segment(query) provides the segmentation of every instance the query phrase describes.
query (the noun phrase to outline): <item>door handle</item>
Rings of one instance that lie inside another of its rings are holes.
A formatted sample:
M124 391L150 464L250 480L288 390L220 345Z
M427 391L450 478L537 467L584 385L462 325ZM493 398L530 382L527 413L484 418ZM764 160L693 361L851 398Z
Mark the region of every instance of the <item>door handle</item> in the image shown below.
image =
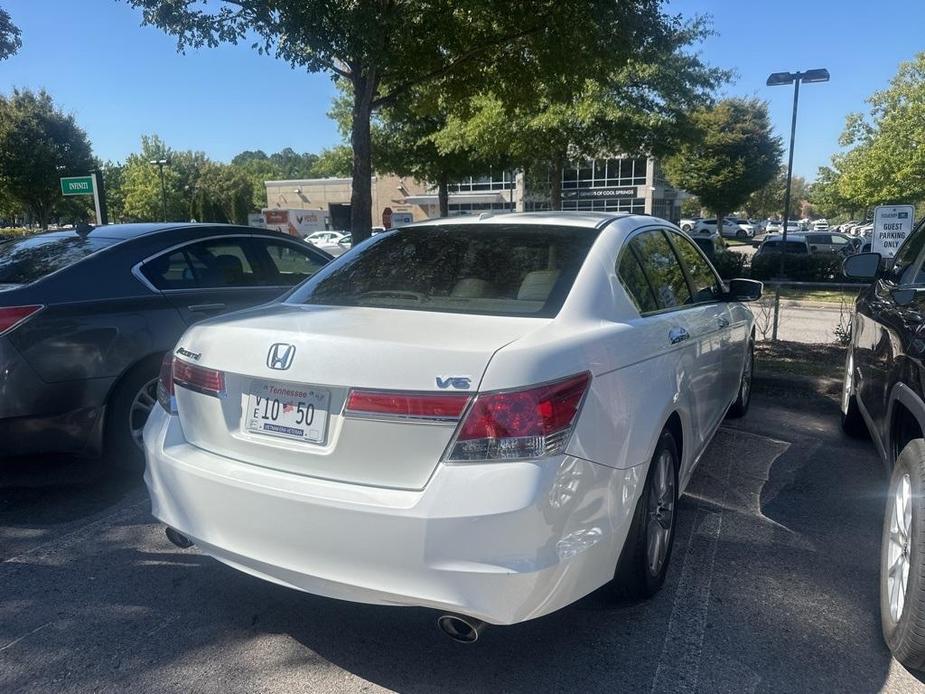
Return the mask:
M225 310L226 305L222 303L210 303L208 304L198 304L190 305L186 308L192 312L213 312Z
M721 316L719 317L718 318L718 323L720 328L725 328L729 326L729 321L726 317L722 316Z
M689 339L690 337L689 333L684 327L677 327L671 329L669 332L669 340L672 345L680 343Z

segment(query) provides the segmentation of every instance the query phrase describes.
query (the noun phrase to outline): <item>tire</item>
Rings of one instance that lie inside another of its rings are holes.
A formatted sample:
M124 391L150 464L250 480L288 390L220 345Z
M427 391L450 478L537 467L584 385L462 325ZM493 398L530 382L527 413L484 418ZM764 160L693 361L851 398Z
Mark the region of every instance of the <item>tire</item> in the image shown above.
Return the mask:
M743 239L747 238L747 233L745 230L739 229L736 233L736 238L739 239Z
M690 225L683 225L682 227L681 225L681 230L685 232L689 232L692 230L692 226Z
M883 636L894 657L909 669L918 670L925 668L925 441L916 438L906 446L898 457L891 476L884 519L881 547L880 601Z
M849 349L846 358L845 374L843 378L843 385L841 407L841 427L844 433L853 438L866 439L870 437L869 431L860 411L853 385L854 380L853 351Z
M727 418L740 418L746 415L750 406L754 365L754 340L750 338L748 346L745 363L739 388L736 399L730 407L727 413Z
M652 596L660 590L666 577L675 535L678 499L678 448L674 437L670 431L664 430L661 434L647 474L646 481L635 511L630 529L615 570L614 577L607 587L611 598L619 601L644 599ZM657 527L662 531L660 562L650 562L650 549Z
M143 469L144 457L140 441L140 431L156 400L156 389L162 356L156 355L144 359L125 373L113 391L107 404L105 435L105 456L114 466L124 470L139 471ZM147 411L143 411L143 404L148 404Z

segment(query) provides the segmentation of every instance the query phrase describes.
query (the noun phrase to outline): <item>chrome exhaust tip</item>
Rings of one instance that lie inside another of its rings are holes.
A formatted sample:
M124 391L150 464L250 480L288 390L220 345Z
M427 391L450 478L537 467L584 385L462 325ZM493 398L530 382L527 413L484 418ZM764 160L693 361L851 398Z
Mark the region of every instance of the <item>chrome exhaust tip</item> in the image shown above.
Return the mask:
M191 547L194 543L188 538L171 527L165 527L165 535L170 542L179 548L184 549Z
M448 614L440 616L437 620L438 627L448 636L455 641L462 643L475 643L488 625L484 622L474 618L457 615Z

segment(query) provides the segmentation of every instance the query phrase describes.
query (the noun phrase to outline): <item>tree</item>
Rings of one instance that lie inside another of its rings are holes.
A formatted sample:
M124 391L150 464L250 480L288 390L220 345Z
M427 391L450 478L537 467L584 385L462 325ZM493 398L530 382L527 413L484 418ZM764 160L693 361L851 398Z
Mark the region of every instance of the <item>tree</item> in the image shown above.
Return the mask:
M675 21L664 24L645 41L629 44L629 51L613 50L593 78L584 78L575 90L563 92L557 83L536 82L526 96L516 91L493 90L475 95L464 108L457 108L437 140L443 153L474 151L500 159L510 159L523 168L549 178L551 208L561 209L561 177L566 162L611 154L648 154L665 157L690 137L689 112L710 103L714 89L729 78L729 72L707 66L688 49L711 33L705 21L699 18L687 23ZM503 85L503 76L491 82Z
M852 114L848 116L839 144L850 149L834 156L819 194L829 197L827 202L839 201L854 210L885 203L916 203L925 201L925 147L921 146L925 136L925 52L919 54L911 61L902 63L887 89L875 93L867 100L871 106L870 115Z
M629 53L639 48L672 21L661 13L662 0L569 0L528 0L499 7L495 1L475 0L354 2L349 0L224 0L208 5L190 0L126 0L143 11L143 20L178 37L178 48L210 46L260 37L252 46L262 53L270 53L310 72L326 71L350 82L352 101L351 145L353 152L352 173L351 226L356 243L371 234L372 113L401 101L413 88L443 80L463 84L502 72L517 78L506 81L526 93L539 79L567 91L587 74L596 74L614 53Z
M349 177L351 173L353 154L349 145L337 145L330 148L323 149L315 161L312 168L312 177L321 178L337 177L338 178Z
M246 224L248 213L251 209L254 193L252 181L242 169L234 165L222 164L206 161L201 167L198 174L193 216L200 221Z
M167 221L190 220L196 216L200 174L208 161L202 152L174 151L156 135L141 137L141 152L130 154L122 168L122 189L124 216L135 221L152 221L164 219L161 179L158 167L149 163L153 160L167 159L169 163L164 169L164 195L167 205Z
M59 180L62 175L89 173L94 165L90 144L84 131L77 126L74 117L57 110L51 97L44 91L37 92L14 90L9 97L0 96L0 183L9 197L31 212L42 228L46 228L56 206L62 203Z
M743 205L743 209L749 218L779 218L783 215L786 185L786 168L782 167L769 182L751 194ZM801 217L801 203L808 198L808 187L804 178L799 176L793 176L791 182L791 192L790 207L788 218L795 219Z
M12 19L6 11L0 8L0 61L8 58L17 52L22 45L20 29L12 22Z
M678 148L678 152L664 160L664 170L668 178L677 186L698 196L702 203L720 219L745 203L749 195L767 185L779 171L782 148L780 138L773 136L766 103L756 100L726 99L709 108L700 109L692 114L692 122L698 137Z

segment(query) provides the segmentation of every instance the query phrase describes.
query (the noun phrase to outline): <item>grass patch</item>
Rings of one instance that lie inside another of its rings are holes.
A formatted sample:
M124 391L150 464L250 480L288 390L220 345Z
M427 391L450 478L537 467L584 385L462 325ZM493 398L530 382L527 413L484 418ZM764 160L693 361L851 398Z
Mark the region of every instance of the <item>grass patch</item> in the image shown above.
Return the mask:
M833 344L812 344L782 341L762 341L755 344L756 360L756 371L766 375L775 373L787 375L822 377L842 379L845 356L845 347Z
M781 298L787 300L810 301L828 303L838 305L845 301L849 306L853 306L854 302L857 297L860 290L851 290L812 288L805 289L789 287L785 287L781 289ZM765 291L767 295L773 297L774 293L774 286L767 286Z
M723 239L727 247L746 246L751 245L751 240L743 240L735 238L725 238Z

